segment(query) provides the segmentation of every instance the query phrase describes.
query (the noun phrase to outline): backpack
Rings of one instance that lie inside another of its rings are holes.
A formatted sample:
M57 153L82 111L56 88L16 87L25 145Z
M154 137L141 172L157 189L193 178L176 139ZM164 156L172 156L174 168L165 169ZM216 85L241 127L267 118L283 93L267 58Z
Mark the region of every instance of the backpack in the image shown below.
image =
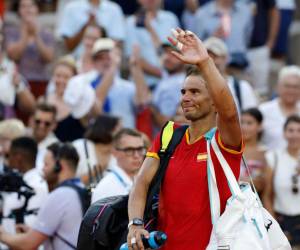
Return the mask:
M120 246L126 241L128 231L127 227L128 223L128 195L124 195L122 196L115 196L101 199L92 204L86 213L81 224L78 239L77 250L119 250ZM188 126L182 126L174 130L173 128L174 122L168 122L164 127L161 134L161 147L158 153L160 160L160 165L149 187L144 215L145 227L149 231L155 228L155 223L158 207L158 195L163 178L171 156L180 142Z

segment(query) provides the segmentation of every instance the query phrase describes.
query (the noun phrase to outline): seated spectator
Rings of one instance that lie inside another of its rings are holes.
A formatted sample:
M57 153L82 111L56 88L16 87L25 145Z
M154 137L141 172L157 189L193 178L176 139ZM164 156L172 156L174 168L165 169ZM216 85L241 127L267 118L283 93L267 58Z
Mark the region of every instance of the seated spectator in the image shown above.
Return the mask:
M120 124L119 119L115 117L106 115L99 115L95 120L87 129L83 139L74 140L73 144L77 151L79 155L79 163L76 174L86 185L91 184L89 185L97 184L103 176L106 170L111 168L115 164L115 160L112 154L112 147L113 135L119 130Z
M106 32L104 28L99 26L96 24L91 24L86 27L86 28L84 32L82 40L83 50L81 54L77 59L76 65L77 67L78 73L85 73L90 71L94 69L94 66L92 58L92 51L94 43L100 38L106 37Z
M59 186L51 192L43 204L38 213L36 222L31 227L20 227L24 231L16 235L11 234L0 228L0 241L4 243L13 249L18 249L23 250L34 249L43 244L45 250L59 250L76 249L78 234L83 214L82 204L76 189L83 188L83 184L75 176L77 166L79 158L75 148L68 144L63 144L54 159L56 160L55 168L49 169L48 173L56 172L59 180Z
M35 195L30 198L27 207L26 211L37 211L45 201L48 194L48 190L46 182L43 179L39 171L35 167L36 158L37 152L37 146L36 142L32 139L28 137L18 137L11 142L11 146L9 152L8 163L8 167L12 169L16 169L23 174L23 180L35 191ZM8 231L14 233L15 231L15 223L23 223L20 221L14 221L15 215L12 210L19 208L23 206L25 202L25 197L23 196L19 197L18 193L2 193L3 197L3 215L5 218L2 222L3 227ZM29 226L31 226L35 223L36 219L36 214L32 213L24 216L24 223Z
M24 114L29 114L34 111L35 99L27 85L28 85L25 79L20 75L14 62L10 60L7 56L5 52L4 45L4 39L1 28L0 35L0 96L0 118L2 119L16 116L15 115L15 107Z
M267 163L264 155L266 150L259 142L260 136L262 133L262 127L263 117L260 111L256 108L251 108L242 111L241 116L241 127L243 135L244 144L245 144L244 156L249 169L250 174L253 180L253 182L257 191L260 196L263 194L265 186L265 179ZM241 167L240 180L243 181L250 182L249 174L244 163Z
M287 143L286 147L267 152L266 157L270 168L267 177L266 184L267 192L264 199L265 200L266 208L277 217L278 222L288 238L294 250L300 249L300 206L299 208L300 200L300 170L299 163L300 141L300 119L298 115L293 115L288 117L283 126L284 134L284 139Z
M247 46L249 42L253 24L252 16L250 8L246 4L241 1L216 0L208 3L203 6L197 11L196 18L196 30L193 31L203 40L211 36L215 36L223 40L227 44L230 57L229 58L230 63L235 64L245 64L247 60L246 59Z
M196 17L196 13L199 7L199 3L198 0L185 0L185 7L181 17L181 20L184 28L188 30L195 31L196 29L197 22Z
M161 0L148 1L144 0L139 0L142 9L135 15L130 16L127 20L126 52L125 51L127 58L132 54L133 46L138 45L141 49L142 68L146 75L146 82L149 87L153 89L158 82L161 75L161 68L159 54L158 52L163 42L166 42L166 37L170 34L170 30L179 26L178 18L171 12L160 9L161 4Z
M142 164L143 161L146 154L146 148L143 139L142 135L138 132L134 130L124 128L119 131L115 136L114 141L114 148L113 153L117 161L116 164L110 171L99 183L96 187L93 193L92 198L92 203L102 198L118 195L124 195L128 194L132 186L134 178Z
M68 82L72 77L76 75L77 71L74 59L70 56L64 56L58 60L54 66L52 80L49 84L48 89L48 93L45 99L46 102L56 107L57 113L56 120L60 121L67 117L70 113L70 109L68 105L64 102L63 98L64 92Z
M110 1L106 0L84 0L82 1L74 1L67 4L64 8L62 13L62 17L58 26L58 33L64 40L66 46L69 51L73 51L79 45L82 40L86 27L92 24L97 24L102 26L107 32L108 37L120 42L124 40L125 36L125 27L124 23L125 21L124 16L121 9L119 5Z
M216 66L224 78L226 79L234 99L239 112L244 109L255 107L259 104L258 103L256 96L252 87L248 82L243 80L239 80L232 76L227 74L226 69L229 56L228 50L226 44L222 40L215 37L211 37L204 41L204 44L207 49L209 54L214 61Z
M300 93L300 68L297 66L286 66L279 72L279 76L277 89L278 93L278 97L270 101L261 104L259 108L262 113L264 117L263 128L264 134L263 132L262 140L263 144L267 146L268 149L277 149L282 148L286 146L286 141L284 140L283 129L282 130L285 120L291 115L296 114L300 114L300 105L299 101Z
M54 54L54 36L43 27L40 27L38 20L38 5L36 0L20 0L19 2L18 8L20 19L19 25L16 27L10 26L6 29L5 34L6 44L8 56L18 64L19 73L20 72L30 84L31 90L35 97L46 94L45 93L46 86L50 76L47 73L47 65L52 61Z
M47 147L53 143L58 141L57 137L53 134L57 124L56 120L56 116L57 112L55 106L45 103L41 103L37 105L37 106L31 121L32 131L32 135L34 139L38 145L38 152L36 166L40 171L43 166L43 161L45 152Z
M7 164L8 157L11 144L11 141L17 138L25 135L26 131L26 129L22 121L15 119L6 119L8 120L1 121L0 124L0 165L5 164Z

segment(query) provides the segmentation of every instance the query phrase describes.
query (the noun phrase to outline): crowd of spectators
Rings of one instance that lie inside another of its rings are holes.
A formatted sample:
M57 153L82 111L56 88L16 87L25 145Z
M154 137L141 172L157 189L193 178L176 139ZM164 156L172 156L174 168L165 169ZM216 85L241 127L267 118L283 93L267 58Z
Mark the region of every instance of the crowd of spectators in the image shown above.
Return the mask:
M300 65L290 65L289 54L289 31L297 3L292 0L130 0L58 0L54 1L32 0L13 0L0 2L0 162L18 170L24 175L24 179L34 190L36 194L28 203L28 209L37 211L24 217L27 228L20 226L16 231L12 211L25 203L17 194L1 193L3 219L1 228L0 240L11 246L36 247L46 240L45 250L51 245L61 250L73 248L58 237L57 232L75 244L81 215L78 202L66 200L61 206L62 211L68 204L74 214L69 221L54 204L75 193L67 187L56 189L64 180L75 179L94 190L92 201L105 197L128 193L151 140L169 119L183 125L187 123L180 107L181 88L186 75L186 66L170 52L175 49L167 40L173 28L182 27L195 33L200 37L221 74L226 79L240 114L245 146L245 157L255 184L265 206L279 219L295 248L300 249L299 229L300 221L300 119ZM280 61L282 66L275 81L271 81L270 74L273 60ZM249 181L249 174L243 163L241 167L241 181ZM32 244L23 242L22 234L35 238ZM22 233L19 238L14 239L4 232L15 233ZM65 149L58 153L61 147L56 148L58 143L65 143ZM59 161L63 171L53 171ZM43 12L46 7L53 12ZM80 217L73 221L74 216Z

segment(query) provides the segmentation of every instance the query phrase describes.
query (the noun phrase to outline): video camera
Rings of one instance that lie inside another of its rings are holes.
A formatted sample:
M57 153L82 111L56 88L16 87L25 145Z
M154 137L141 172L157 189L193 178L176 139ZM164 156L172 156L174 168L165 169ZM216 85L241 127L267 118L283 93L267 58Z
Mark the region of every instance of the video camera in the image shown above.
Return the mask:
M24 223L24 216L29 214L33 214L37 212L33 210L31 211L27 211L27 206L30 198L35 195L34 189L30 187L23 179L23 175L18 171L14 169L12 169L6 166L3 166L1 171L0 172L0 192L14 192L18 194L18 198L22 197L21 196L25 198L25 201L23 206L19 208L12 210L11 215L10 213L9 218L12 218L16 220L16 223ZM0 220L2 219L1 217Z

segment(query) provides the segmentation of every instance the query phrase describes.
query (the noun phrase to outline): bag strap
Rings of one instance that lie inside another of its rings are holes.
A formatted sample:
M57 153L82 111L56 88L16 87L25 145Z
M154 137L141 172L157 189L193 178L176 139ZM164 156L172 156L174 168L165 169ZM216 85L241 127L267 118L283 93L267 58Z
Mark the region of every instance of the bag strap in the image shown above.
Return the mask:
M55 233L53 237L57 237L58 238L68 246L72 249L76 250L77 249L76 246L71 243L56 232Z
M160 164L158 169L150 185L147 196L145 211L144 215L147 217L151 214L152 204L153 197L158 193L166 171L170 158L174 152L177 146L181 141L188 127L186 124L174 130L173 128L174 122L168 122L164 127L161 136L161 148L158 154L160 158Z
M241 91L240 84L239 80L235 77L233 77L233 85L235 93L237 98L240 111L242 111L243 107L242 104Z

